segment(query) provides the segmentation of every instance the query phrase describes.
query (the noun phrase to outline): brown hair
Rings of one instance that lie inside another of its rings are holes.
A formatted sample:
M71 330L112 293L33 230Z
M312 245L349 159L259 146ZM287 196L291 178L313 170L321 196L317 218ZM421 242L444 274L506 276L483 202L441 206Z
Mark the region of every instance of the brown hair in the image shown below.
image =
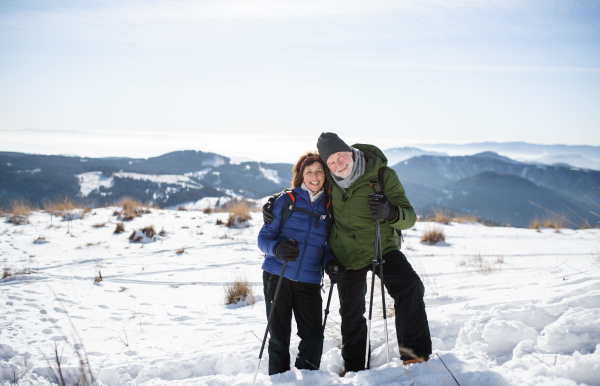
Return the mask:
M300 157L296 163L293 168L293 177L291 185L291 189L302 185L303 177L302 173L304 167L314 164L315 162L319 162L322 166L325 173L328 169L325 163L319 155L317 151L313 152L308 152L304 154ZM309 159L303 166L303 161L308 157L315 157L314 161Z

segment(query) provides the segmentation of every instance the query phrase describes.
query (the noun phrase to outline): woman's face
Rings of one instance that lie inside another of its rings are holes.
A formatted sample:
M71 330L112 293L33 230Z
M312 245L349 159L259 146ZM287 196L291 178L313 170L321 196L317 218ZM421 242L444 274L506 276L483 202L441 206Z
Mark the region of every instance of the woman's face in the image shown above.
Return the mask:
M302 176L303 177L303 181L309 190L311 190L315 194L319 192L323 186L325 179L325 173L323 168L320 162L313 162L312 164L305 166Z

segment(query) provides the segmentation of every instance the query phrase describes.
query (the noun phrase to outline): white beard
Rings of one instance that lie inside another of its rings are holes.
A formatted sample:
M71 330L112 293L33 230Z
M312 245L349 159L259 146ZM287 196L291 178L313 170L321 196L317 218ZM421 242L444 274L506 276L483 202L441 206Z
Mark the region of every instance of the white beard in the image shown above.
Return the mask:
M343 169L343 172L339 173L334 173L334 175L335 175L339 178L345 179L346 178L351 174L353 167L353 160L350 160L345 166L340 169Z

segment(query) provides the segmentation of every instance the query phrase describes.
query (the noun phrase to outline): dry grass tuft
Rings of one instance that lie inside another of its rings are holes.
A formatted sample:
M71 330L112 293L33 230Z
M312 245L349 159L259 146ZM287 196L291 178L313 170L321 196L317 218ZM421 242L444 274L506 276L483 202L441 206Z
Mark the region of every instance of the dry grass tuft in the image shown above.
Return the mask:
M117 223L114 233L117 234L123 233L125 230L124 223L122 222L118 222L120 223Z
M103 278L101 274L101 272L99 269L98 273L99 274L95 276L94 281L95 283L99 283L99 282L103 281Z
M93 228L101 228L105 226L106 224L104 221L103 223L99 223L95 224L92 225Z
M208 207L204 209L203 212L203 213L207 214L211 214L213 212L213 208L209 207Z
M431 227L426 229L420 239L421 243L430 245L434 245L445 242L445 235L442 228L438 227Z
M35 244L42 244L47 243L47 241L45 237L43 236L37 236L39 237L32 242Z
M486 256L481 253L477 253L473 255L459 261L459 265L464 266L469 266L474 268L476 273L483 275L489 275L493 273L501 271L501 266L504 262L504 258L501 256Z
M2 279L11 276L23 275L35 273L34 271L28 268L24 268L20 270L12 272L14 271L10 268L6 267L3 268Z
M246 302L247 305L254 304L255 300L253 293L252 286L246 279L238 278L232 283L228 283L225 289L225 305L236 304L242 301Z
M426 221L435 222L443 224L448 224L452 221L452 217L450 211L446 210L435 210L433 214L429 217L428 217Z
M29 223L28 218L31 212L36 209L26 201L21 199L12 202L10 208L9 213L9 217L8 222L17 225L25 224Z
M533 220L528 229L535 229L539 230L542 228L548 228L557 230L557 231L561 229L566 228L566 222L564 217L558 215L552 214L553 215L548 215L542 219L536 218Z
M179 255L184 253L185 250L183 248L178 250L177 249L176 254L177 254Z
M121 221L130 221L137 217L141 217L144 213L151 213L150 209L144 207L141 202L128 197L125 197L119 202L123 209L122 212L114 211Z
M64 199L57 201L52 202L48 202L44 204L44 211L49 214L57 217L61 217L65 219L71 215L76 208L75 204L70 200L66 196Z
M459 223L477 223L482 221L474 215L469 215L464 214L460 215L455 215L453 221Z
M225 225L228 227L237 227L246 222L250 219L249 203L245 200L237 201L239 200L233 200L228 202L226 206L225 211L230 213L227 223Z
M156 232L154 226L150 225L145 227L138 230L134 230L131 235L130 234L129 240L133 242L141 242L144 237L144 236L151 239L155 236L156 236Z

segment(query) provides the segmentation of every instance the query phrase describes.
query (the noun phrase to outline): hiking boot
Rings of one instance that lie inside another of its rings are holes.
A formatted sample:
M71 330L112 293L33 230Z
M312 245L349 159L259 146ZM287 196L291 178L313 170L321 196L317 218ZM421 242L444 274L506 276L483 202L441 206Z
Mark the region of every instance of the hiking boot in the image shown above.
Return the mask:
M345 376L348 372L348 370L345 370L340 374L339 375L340 378L346 377Z
M427 357L422 357L420 358L416 358L408 360L403 360L403 365L408 365L418 363L423 363L429 360L429 358Z

